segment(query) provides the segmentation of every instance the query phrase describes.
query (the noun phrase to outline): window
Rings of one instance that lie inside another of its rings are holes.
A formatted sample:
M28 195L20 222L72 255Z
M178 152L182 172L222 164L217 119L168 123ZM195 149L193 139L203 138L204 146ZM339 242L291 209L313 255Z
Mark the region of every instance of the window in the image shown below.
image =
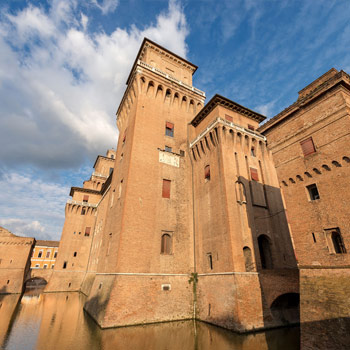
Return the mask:
M258 243L262 269L271 269L273 268L273 264L271 251L270 242L269 238L265 235L260 235L258 238Z
M166 146L165 147L165 151L168 152L172 152L172 147Z
M230 122L233 122L233 117L228 115L225 115L225 119Z
M38 256L38 258L41 258L43 253L43 251L39 251Z
M259 181L259 178L257 169L253 168L250 168L250 170L251 180L258 181Z
M48 265L46 264L44 264L43 268L46 269L47 269Z
M85 215L86 211L85 207L83 207L81 211L81 215Z
M54 258L57 258L58 251L57 253L57 250L54 254Z
M316 184L310 184L312 185L306 186L306 187L308 191L309 195L309 197L311 201L320 199L320 197Z
M255 152L255 148L253 147L251 147L251 156L255 157L256 156Z
M63 269L66 269L67 265L67 261L64 261L63 265Z
M39 264L37 264L36 263L35 268L39 268Z
M122 179L119 185L118 198L118 200L121 196L123 183L123 181Z
M172 238L170 234L168 233L164 233L161 238L161 254L171 254L172 246Z
M85 232L85 236L89 236L90 235L91 227L86 227Z
M254 126L253 126L249 124L248 125L248 129L254 131L255 130Z
M174 135L174 124L169 122L166 122L166 128L165 132L166 136L168 136L173 137Z
M74 252L73 255L75 258L77 256L77 252Z
M51 264L51 269L54 269L54 265L55 267L54 263L52 266Z
M51 251L47 251L46 256L46 258L49 258L51 253Z
M316 152L313 141L312 137L310 137L306 139L300 142L300 143L304 156L306 156Z
M122 140L124 146L126 139L126 131L128 130L125 130L123 135L123 139Z
M170 198L171 181L169 180L163 179L162 196L164 198Z
M346 253L346 249L343 240L342 236L340 232L339 228L335 228L331 229L325 229L326 237L330 253L340 254L344 254Z
M213 254L209 253L207 255L209 267L211 271L213 268L213 262L212 255Z
M84 203L87 203L88 202L89 196L88 195L84 195L83 200Z
M206 165L204 169L204 172L205 180L208 181L210 180L210 165Z

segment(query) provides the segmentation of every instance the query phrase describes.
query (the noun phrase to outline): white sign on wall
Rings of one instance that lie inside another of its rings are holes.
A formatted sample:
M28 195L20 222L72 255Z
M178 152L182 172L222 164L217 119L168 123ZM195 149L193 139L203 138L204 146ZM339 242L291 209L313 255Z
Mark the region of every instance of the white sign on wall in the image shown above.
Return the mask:
M178 155L160 150L159 153L159 162L167 164L175 167L179 167L180 159L180 158Z

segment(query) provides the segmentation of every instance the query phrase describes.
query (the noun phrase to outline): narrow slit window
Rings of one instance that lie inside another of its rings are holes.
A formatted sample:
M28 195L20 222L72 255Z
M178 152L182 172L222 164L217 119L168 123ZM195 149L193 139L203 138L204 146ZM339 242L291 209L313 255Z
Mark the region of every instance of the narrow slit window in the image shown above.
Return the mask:
M174 124L169 122L166 122L165 131L166 136L173 137L174 135Z
M316 151L313 141L312 137L310 137L300 142L301 147L304 155L305 156L315 153Z
M63 265L63 269L66 269L67 265L67 261L64 261Z
M164 198L170 198L171 182L171 180L169 180L163 179L162 196Z
M320 199L320 197L317 186L315 185L317 184L312 184L306 187L308 191L310 200L312 201Z
M210 253L207 254L208 260L208 262L210 270L214 269L213 268L213 263L212 254Z
M209 181L210 179L210 165L206 165L204 171L204 176L206 181Z

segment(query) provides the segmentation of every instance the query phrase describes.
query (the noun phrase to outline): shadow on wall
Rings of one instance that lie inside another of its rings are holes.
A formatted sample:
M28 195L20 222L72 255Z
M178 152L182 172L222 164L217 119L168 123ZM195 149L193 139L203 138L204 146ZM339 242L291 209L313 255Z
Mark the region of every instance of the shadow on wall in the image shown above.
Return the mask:
M246 205L246 209L248 224L253 236L253 249L246 247L242 248L245 260L246 271L258 271L260 284L263 309L264 327L270 327L281 326L300 323L299 296L299 273L283 204L280 188L269 186L256 181L250 181L245 178L240 177L238 181L243 186L241 196L245 196L240 201L240 205ZM256 266L252 263L251 250L255 255Z

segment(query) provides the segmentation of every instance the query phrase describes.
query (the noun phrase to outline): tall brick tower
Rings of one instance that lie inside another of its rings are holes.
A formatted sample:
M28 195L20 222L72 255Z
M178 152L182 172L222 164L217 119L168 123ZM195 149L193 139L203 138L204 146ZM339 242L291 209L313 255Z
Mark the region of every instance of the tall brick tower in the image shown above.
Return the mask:
M115 169L111 182L108 207L96 276L85 308L98 322L102 327L191 318L193 313L192 304L192 286L188 284L189 274L193 272L194 261L193 250L191 174L190 161L187 150L188 124L203 106L205 94L192 86L192 75L197 67L191 63L145 38L127 81L127 88L117 113L117 123L120 135L117 148Z
M222 96L215 95L191 122L190 151L193 163L194 208L196 247L196 270L198 274L198 308L197 317L203 320L241 331L280 325L284 322L298 322L298 273L278 181L271 154L266 147L266 138L256 130L265 117ZM283 310L282 304L287 305L288 311Z
M101 211L98 205L104 195L108 183L107 181L114 168L115 154L115 150L108 150L106 156L98 156L94 165L94 171L88 181L85 181L83 187L72 187L70 193L73 199L68 200L65 209L65 220L59 247L59 251L52 276L46 288L46 291L79 291L86 275L91 254L92 242L94 235L97 213Z

